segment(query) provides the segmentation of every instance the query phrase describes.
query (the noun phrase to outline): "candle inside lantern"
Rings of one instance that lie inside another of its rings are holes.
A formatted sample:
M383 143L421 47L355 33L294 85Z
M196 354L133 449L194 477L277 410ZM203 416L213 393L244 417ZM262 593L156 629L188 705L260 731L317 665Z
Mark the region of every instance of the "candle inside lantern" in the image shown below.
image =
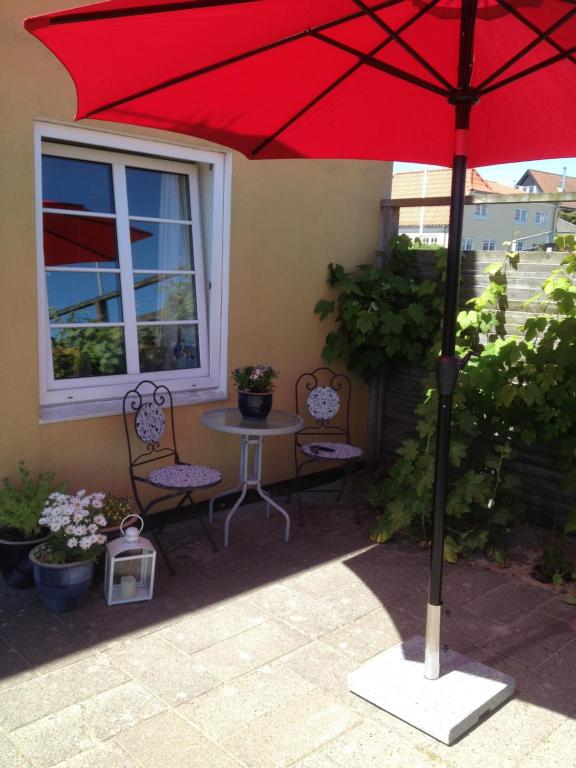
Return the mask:
M128 575L126 576L122 576L120 580L120 594L122 599L129 599L135 597L136 593L136 578L132 575Z

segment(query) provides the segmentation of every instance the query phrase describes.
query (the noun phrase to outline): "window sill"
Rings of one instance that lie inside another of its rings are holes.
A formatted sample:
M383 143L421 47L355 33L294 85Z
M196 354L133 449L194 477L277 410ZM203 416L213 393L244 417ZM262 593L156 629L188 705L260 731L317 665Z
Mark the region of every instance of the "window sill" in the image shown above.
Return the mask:
M66 421L81 420L122 414L122 399L114 398L112 399L59 404L41 405L39 424L45 424ZM227 392L222 389L217 388L197 391L193 390L176 391L172 393L174 406L193 405L222 401L228 400Z

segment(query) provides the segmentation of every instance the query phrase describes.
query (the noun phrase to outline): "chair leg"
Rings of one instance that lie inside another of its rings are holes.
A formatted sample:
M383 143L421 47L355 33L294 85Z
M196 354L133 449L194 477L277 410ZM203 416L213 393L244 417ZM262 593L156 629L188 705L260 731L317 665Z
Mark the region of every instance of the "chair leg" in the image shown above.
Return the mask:
M208 527L203 518L201 514L197 517L202 528L212 547L213 552L216 553L219 551L212 537Z
M155 543L158 550L162 556L168 568L170 575L175 576L175 571L155 529L151 528L150 531Z

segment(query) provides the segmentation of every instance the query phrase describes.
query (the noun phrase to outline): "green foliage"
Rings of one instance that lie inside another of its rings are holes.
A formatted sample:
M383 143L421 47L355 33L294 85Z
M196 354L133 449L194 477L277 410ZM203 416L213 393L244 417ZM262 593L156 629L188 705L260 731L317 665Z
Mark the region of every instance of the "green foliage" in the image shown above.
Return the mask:
M535 575L542 581L559 586L576 578L576 572L575 574L568 558L566 546L564 540L554 533L551 538L543 542L541 554L535 567Z
M4 537L16 540L24 538L32 538L41 533L41 527L38 522L49 494L56 490L63 490L63 484L54 485L54 473L42 473L38 475L37 480L33 480L24 462L18 462L19 482L15 483L8 478L4 478L0 492L0 528Z
M410 240L405 236L395 237L393 258L381 268L373 265L361 265L349 273L341 264L329 264L328 283L338 294L335 300L320 299L314 310L322 320L335 314L337 329L328 333L322 353L323 358L328 364L342 358L350 370L369 382L386 363L392 361L421 361L427 356L441 320L442 302L436 283L418 278L415 258L409 247Z
M275 387L274 380L279 376L278 372L273 367L264 364L254 365L249 366L237 367L232 370L232 378L239 391L243 391L257 393L268 393L273 392Z
M576 256L570 253L561 264L544 282L541 291L529 301L542 307L542 313L527 319L521 335L503 338L500 314L506 306L506 271L516 258L509 254L504 262L491 265L485 270L491 281L483 294L471 300L458 317L458 354L462 355L470 348L477 353L460 374L454 399L450 457L449 495L447 505L445 558L452 562L465 552L488 547L492 552L500 531L507 531L522 512L517 500L511 500L512 478L504 472L515 443L532 444L544 443L555 448L556 465L564 472L567 482L576 489L576 287L574 283ZM374 541L385 541L402 527L417 527L422 537L429 538L434 472L437 396L434 379L430 376L425 400L418 407L417 437L404 442L398 451L398 459L386 478L369 489L367 500L381 511L371 532ZM576 532L576 513L574 509L565 530Z

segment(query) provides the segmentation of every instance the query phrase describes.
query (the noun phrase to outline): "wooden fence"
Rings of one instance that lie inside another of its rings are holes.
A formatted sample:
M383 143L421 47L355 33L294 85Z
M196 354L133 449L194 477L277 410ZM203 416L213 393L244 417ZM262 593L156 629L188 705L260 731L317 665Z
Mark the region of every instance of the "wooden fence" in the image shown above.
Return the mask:
M543 525L562 527L569 509L576 504L576 496L565 492L562 486L562 475L555 470L550 451L542 446L516 446L514 459L507 464L508 470L519 480L516 494L520 502L526 506L528 519ZM413 435L416 422L414 411L423 396L423 369L405 366L388 366L379 385L381 389L381 424L379 452L383 466L393 466L397 449L403 440ZM538 291L547 275L560 264L564 254L556 252L536 252L521 252L515 268L508 267L506 274L508 287L508 308L504 311L503 323L507 334L518 332L527 318L538 310L537 306L528 311L523 305L524 301ZM493 252L467 252L463 254L460 304L464 306L467 299L480 294L490 279L484 271L488 264L505 259L506 253ZM419 258L419 270L422 277L436 280L435 253L422 251Z

